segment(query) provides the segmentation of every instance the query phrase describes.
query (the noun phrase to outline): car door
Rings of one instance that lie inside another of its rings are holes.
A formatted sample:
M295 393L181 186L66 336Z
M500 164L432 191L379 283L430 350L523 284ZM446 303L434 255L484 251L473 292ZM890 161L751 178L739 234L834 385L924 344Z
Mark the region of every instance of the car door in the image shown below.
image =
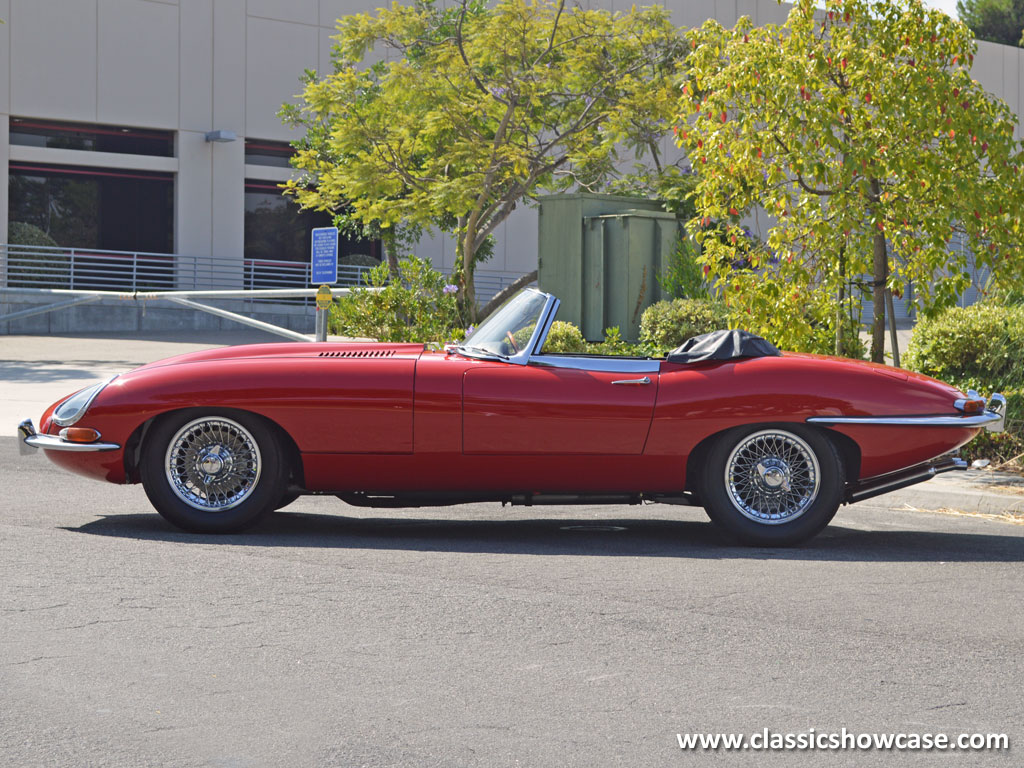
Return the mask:
M630 372L579 369L562 360L562 366L500 364L467 371L463 380L463 445L465 454L582 454L633 455L642 454L653 415L658 386L658 372Z

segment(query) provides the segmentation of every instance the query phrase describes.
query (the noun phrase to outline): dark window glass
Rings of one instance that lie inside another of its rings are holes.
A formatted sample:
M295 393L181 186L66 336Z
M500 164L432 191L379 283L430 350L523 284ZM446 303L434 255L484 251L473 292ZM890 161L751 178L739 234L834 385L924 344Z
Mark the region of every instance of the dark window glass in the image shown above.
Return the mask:
M294 150L289 143L245 139L245 156L244 160L245 164L290 168L290 159L294 154Z
M126 127L52 122L12 117L10 121L10 144L64 149L171 157L175 154L173 132L130 128Z
M247 259L278 261L310 262L311 230L316 227L332 226L332 217L328 212L302 211L293 200L282 195L282 190L272 182L246 180L245 186L245 213L244 252ZM369 241L340 236L339 241L339 257L363 254L379 260L379 241Z
M85 169L11 163L9 170L9 222L30 225L59 246L92 249L164 253L173 253L173 179L172 175L108 169Z

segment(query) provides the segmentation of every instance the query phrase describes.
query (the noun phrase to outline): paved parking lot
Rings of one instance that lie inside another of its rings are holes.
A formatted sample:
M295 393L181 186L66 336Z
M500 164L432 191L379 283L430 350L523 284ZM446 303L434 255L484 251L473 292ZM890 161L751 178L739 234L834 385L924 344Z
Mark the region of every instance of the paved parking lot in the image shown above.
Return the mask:
M504 508L494 504L388 512L357 510L331 498L303 498L258 529L239 536L195 536L173 530L151 511L141 488L106 485L55 471L43 456L21 457L12 437L0 438L0 692L0 763L7 765L302 766L667 766L710 762L729 765L1018 765L1021 740L1024 527L984 517L920 512L921 505L976 492L960 483L843 508L830 528L807 547L786 550L736 548L722 541L699 510L668 506ZM856 732L1008 733L1012 750L943 756L900 752L683 754L675 741L677 732L817 732L845 729ZM120 345L116 361L138 362ZM82 361L103 362L82 347Z

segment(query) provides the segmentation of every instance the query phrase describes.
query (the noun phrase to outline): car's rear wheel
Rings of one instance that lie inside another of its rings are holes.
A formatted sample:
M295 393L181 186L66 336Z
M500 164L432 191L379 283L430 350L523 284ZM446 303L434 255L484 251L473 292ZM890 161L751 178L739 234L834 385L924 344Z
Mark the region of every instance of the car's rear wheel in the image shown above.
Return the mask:
M249 414L187 411L167 417L155 424L144 444L140 465L142 480L147 496L160 514L174 525L193 532L214 533L236 532L251 526L277 505L286 490L287 470L284 455L272 430L259 418Z
M759 546L784 546L796 544L813 537L831 521L841 502L844 480L842 460L832 443L820 432L794 425L729 431L722 436L709 451L702 481L702 497L707 513L713 522L744 544Z

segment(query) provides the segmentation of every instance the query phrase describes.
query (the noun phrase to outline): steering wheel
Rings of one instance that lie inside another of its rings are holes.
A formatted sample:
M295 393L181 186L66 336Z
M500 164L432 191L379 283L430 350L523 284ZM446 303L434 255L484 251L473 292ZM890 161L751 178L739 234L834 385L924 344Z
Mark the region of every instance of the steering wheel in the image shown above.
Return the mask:
M511 331L507 331L506 335L508 342L517 355L520 351L515 341Z

